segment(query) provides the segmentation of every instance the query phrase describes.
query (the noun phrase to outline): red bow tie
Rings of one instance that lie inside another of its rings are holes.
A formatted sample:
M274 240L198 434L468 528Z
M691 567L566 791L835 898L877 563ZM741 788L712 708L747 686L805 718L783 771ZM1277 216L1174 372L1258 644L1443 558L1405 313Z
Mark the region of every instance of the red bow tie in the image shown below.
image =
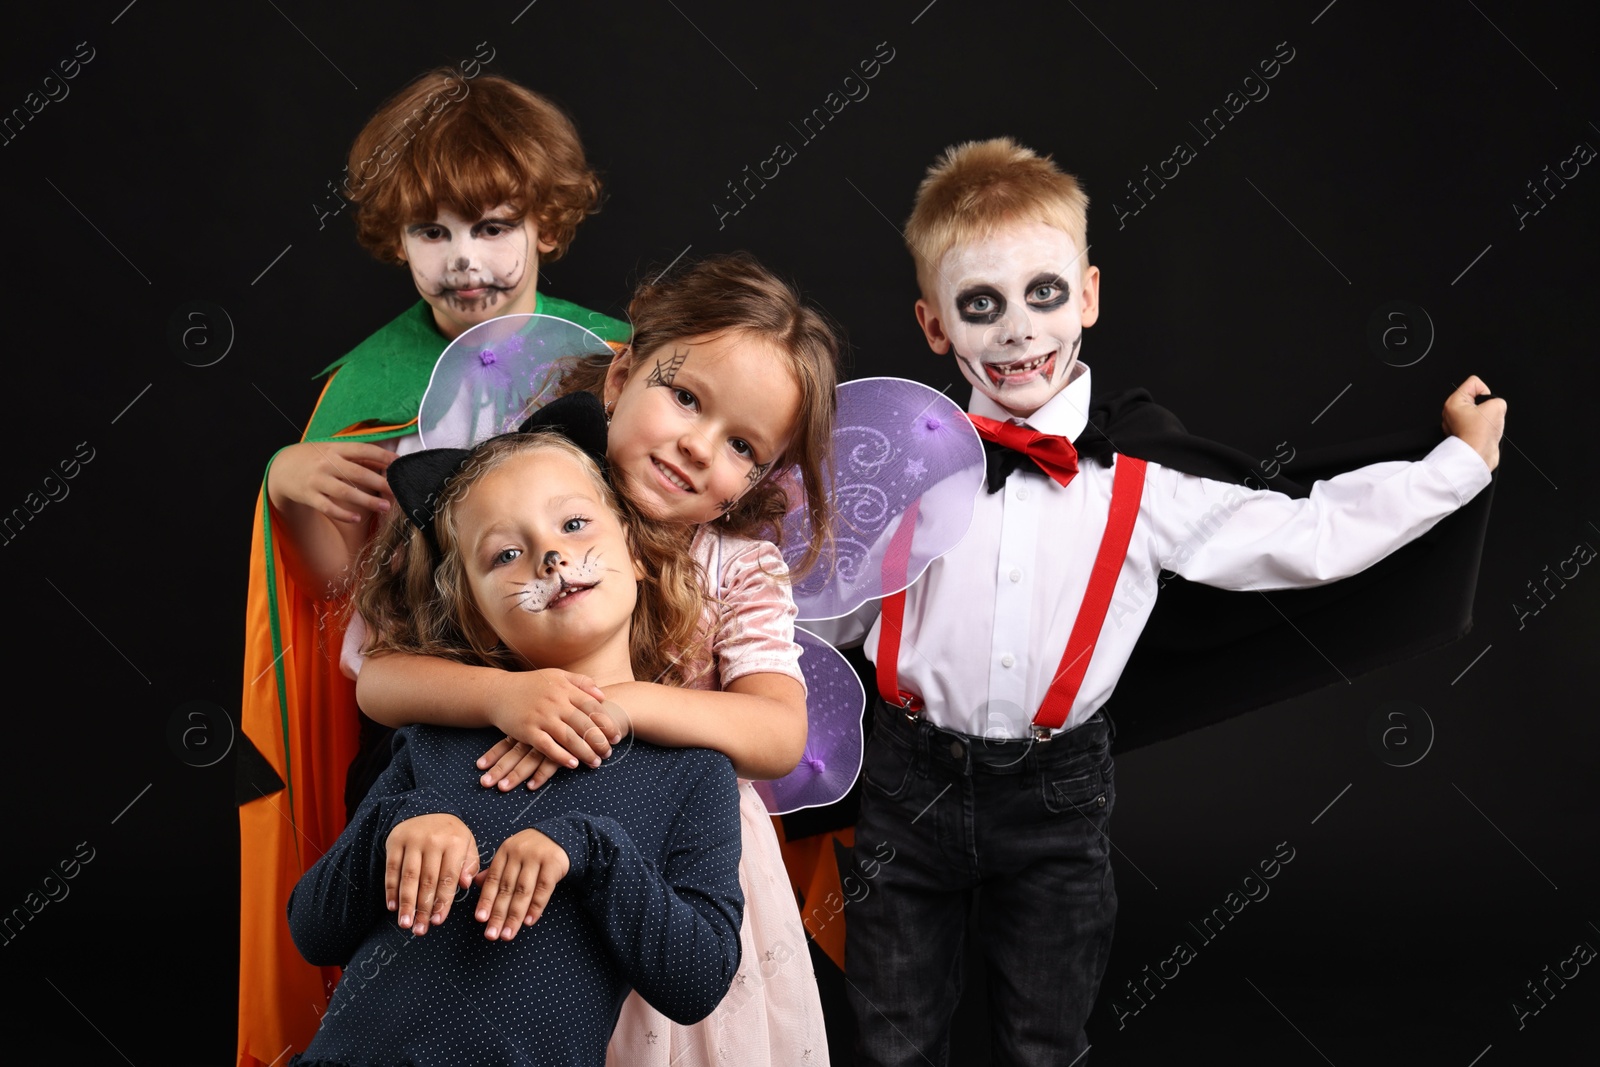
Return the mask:
M1078 471L1078 453L1070 441L1063 437L1044 433L1030 428L969 413L968 417L983 440L1020 457L1025 456L1043 472L1063 487L1067 486ZM988 489L991 493L998 490L1011 470L1016 468L1017 462L1005 462L1013 457L994 457L992 450L986 449L992 460L999 458L999 465L992 461L989 465Z

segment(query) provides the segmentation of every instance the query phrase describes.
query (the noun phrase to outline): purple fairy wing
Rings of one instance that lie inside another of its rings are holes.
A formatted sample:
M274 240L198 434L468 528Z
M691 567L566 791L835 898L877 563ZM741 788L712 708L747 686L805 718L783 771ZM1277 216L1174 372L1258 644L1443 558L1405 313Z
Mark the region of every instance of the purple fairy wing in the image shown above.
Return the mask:
M419 410L419 434L424 448L470 447L490 437L515 430L527 415L552 398L564 365L583 356L612 354L609 345L596 334L570 321L553 316L520 314L498 317L472 327L453 340L437 361Z
M842 655L817 636L797 626L794 639L803 651L800 662L807 688L808 737L802 758L794 771L779 779L752 783L771 814L780 815L806 808L832 804L845 796L859 772L864 748L863 720L865 694L854 670Z
M831 535L819 563L792 589L801 620L825 620L845 615L869 600L897 593L912 584L934 559L953 548L967 532L985 476L982 442L959 406L945 395L919 383L899 378L866 378L840 384L832 456L829 472L834 513ZM782 548L793 567L814 532L809 515L802 506L785 516Z

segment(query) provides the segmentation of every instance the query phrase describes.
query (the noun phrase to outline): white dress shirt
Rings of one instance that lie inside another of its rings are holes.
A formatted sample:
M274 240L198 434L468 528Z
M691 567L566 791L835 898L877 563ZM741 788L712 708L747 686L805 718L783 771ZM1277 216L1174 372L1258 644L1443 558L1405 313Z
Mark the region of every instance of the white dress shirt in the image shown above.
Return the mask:
M1270 590L1316 586L1358 573L1427 531L1491 483L1487 465L1471 446L1452 435L1417 462L1380 462L1316 483L1305 500L1186 474L1150 462L1129 547L1100 636L1064 729L1074 729L1107 703L1153 608L1160 571L1167 570L1195 582L1233 590ZM1115 470L1086 459L1067 487L1032 472L1014 471L1001 491L980 496L968 534L953 550L936 560L908 592L898 667L900 688L922 697L926 718L941 728L993 739L1023 738L1060 665L1107 521ZM1073 439L1086 427L1091 394L1089 367L1079 363L1070 384L1026 420L1016 419L975 390L968 411ZM848 617L804 626L841 646L865 639L865 654L877 661L879 602L873 601Z

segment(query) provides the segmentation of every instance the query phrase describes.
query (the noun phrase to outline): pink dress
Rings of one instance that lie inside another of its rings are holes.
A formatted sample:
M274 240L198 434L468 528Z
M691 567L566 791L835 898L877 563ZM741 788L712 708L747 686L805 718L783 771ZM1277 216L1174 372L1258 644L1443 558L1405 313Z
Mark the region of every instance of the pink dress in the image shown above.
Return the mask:
M624 1004L608 1049L608 1067L803 1067L829 1064L823 1016L805 933L769 814L750 783L740 780L742 855L739 873L745 900L740 968L726 997L710 1016L691 1027L674 1023L633 993ZM745 675L776 672L803 682L793 632L796 612L781 555L771 544L724 533L705 523L692 547L724 608L720 620L707 618L717 631L694 688L718 689Z

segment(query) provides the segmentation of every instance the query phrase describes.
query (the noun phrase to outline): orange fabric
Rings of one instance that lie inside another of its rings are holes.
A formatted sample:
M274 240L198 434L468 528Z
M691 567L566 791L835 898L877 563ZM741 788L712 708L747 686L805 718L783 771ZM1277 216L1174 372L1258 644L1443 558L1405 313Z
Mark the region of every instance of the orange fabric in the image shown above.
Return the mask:
M290 787L240 806L241 860L240 987L238 1067L259 1067L286 1062L285 1050L302 1051L313 1037L339 971L307 965L291 942L286 919L287 900L299 876L335 841L345 822L343 794L347 769L357 751L359 724L353 684L338 671L338 656L343 634L330 606L309 596L293 581L294 561L285 556L290 541L274 521L272 559L267 559L262 520L270 510L263 493L256 508L248 595L241 728ZM268 596L268 567L274 572L283 650L281 660L275 665ZM288 749L278 687L280 666L288 712Z
M780 820L775 817L783 857L792 885L801 898L803 923L817 946L842 970L844 966L845 911L847 906L835 852L835 840L847 849L854 846L854 828L813 835L793 840L785 839Z

